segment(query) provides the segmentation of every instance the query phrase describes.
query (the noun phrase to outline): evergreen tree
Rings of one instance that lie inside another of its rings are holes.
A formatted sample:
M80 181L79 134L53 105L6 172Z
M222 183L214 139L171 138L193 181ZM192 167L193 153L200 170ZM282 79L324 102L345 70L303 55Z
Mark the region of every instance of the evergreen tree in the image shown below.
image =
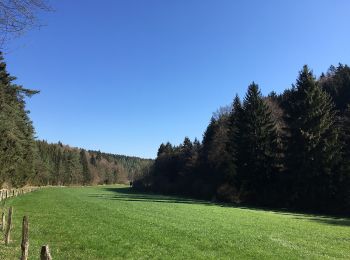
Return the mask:
M242 111L242 106L241 101L238 95L236 95L233 102L232 109L229 119L228 128L228 141L226 147L228 157L227 160L227 174L226 178L228 182L232 185L236 182L235 178L236 178L237 167L237 162L238 144L240 140L239 135L240 134L239 130L241 121Z
M240 168L239 176L241 184L241 193L243 201L249 201L255 203L270 204L273 185L277 170L278 139L275 122L272 120L271 113L265 103L258 87L254 82L249 87L243 105L243 112L241 118L241 122L239 126L239 152L238 157Z
M86 155L86 151L83 149L81 149L80 152L80 164L82 165L83 183L85 185L90 184L92 180L92 179L91 173L88 166L88 160Z
M183 174L188 174L192 171L195 162L193 161L194 151L193 142L192 144L191 140L187 137L186 136L181 147L181 151L182 169Z
M0 166L0 185L4 182L14 186L20 186L29 181L34 173L35 145L34 144L34 130L31 122L25 109L25 97L29 97L38 92L36 91L29 90L14 84L15 77L10 76L6 69L6 65L0 52Z
M287 139L287 146L286 163L289 172L290 182L294 184L292 191L292 201L303 207L326 208L334 192L332 189L332 180L335 174L334 170L339 158L338 130L335 121L336 116L333 107L332 101L329 95L318 86L312 73L305 65L303 69L300 73L295 87L293 88L286 106L286 110L285 119L288 125L289 135Z
M320 81L321 86L332 98L334 102L336 110L343 112L347 109L347 105L350 104L350 67L346 65L340 64L337 67L331 66L326 74L321 76Z
M195 166L194 155L194 151L193 144L189 138L187 137L186 136L183 142L178 148L178 172L176 172L176 180L177 184L175 184L179 187L178 190L183 194L188 194L188 193L190 189L192 178L192 174Z
M262 96L257 85L253 83L249 86L247 94L242 105L238 97L234 100L231 113L226 113L227 109L222 109L213 116L203 136L203 143L194 140L193 144L187 137L180 146L173 146L169 143L160 146L154 165L144 178L138 179L136 187L146 187L158 192L194 195L203 198L277 206L293 206L299 208L333 210L344 213L350 208L350 132L350 106L347 111L342 108L349 103L347 95L348 83L348 67L342 65L321 77L319 84L306 66L300 73L296 85L279 95L273 92L267 97ZM331 99L327 92L335 99L339 113L335 112Z
M201 163L202 165L209 164L204 167L206 168L210 165L211 161L209 159L210 154L210 150L212 146L211 143L212 143L214 139L217 122L213 116L206 130L203 135L202 147L201 154L201 158L202 162Z
M344 112L344 116L342 117L341 130L341 137L342 157L342 161L339 175L336 181L335 185L337 188L336 195L337 193L337 201L336 201L339 206L338 210L342 212L347 212L345 213L350 214L350 188L349 190L350 184L350 103L347 108Z
M55 179L55 184L57 185L61 185L63 184L64 176L64 172L63 163L64 159L62 149L59 148L57 149L58 148L54 149L54 156L53 154L54 162L54 170L56 178Z

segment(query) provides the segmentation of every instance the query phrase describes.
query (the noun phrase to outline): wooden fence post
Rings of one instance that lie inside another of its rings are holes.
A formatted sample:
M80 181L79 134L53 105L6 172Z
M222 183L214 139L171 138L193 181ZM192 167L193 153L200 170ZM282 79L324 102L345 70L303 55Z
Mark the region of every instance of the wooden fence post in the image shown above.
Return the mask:
M2 212L1 223L1 231L3 231L4 233L5 229L5 225L6 227L5 220L5 212Z
M9 209L8 218L6 227L5 236L5 245L8 245L10 241L10 235L12 223L12 217L13 209L12 205Z
M45 246L42 246L40 255L40 259L43 260L52 260L52 258L49 251L49 246L47 245L43 245Z
M20 259L23 260L27 260L28 258L29 240L29 226L28 217L26 216L23 217L22 230L22 241L21 246L22 254Z

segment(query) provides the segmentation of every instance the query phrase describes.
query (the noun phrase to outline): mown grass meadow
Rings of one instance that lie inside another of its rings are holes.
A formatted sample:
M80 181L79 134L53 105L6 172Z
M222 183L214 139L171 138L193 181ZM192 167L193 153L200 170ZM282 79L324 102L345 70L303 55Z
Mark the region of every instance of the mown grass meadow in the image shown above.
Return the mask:
M234 207L181 198L139 193L134 192L128 187L119 185L117 186L107 186L72 188L45 188L7 201L2 207L14 206L14 222L11 245L7 247L1 242L0 247L0 259L16 259L20 256L21 226L22 217L28 214L30 223L30 259L38 259L41 245L49 244L53 259L167 259L171 258L184 259L281 259L327 259L331 258L350 259L350 219L340 218Z

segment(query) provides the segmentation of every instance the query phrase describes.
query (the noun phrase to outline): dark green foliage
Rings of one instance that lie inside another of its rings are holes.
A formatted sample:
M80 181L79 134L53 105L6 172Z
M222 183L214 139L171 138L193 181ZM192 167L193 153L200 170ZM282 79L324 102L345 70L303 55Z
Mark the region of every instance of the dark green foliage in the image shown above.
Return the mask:
M89 168L88 161L86 153L87 152L83 149L81 149L80 154L80 164L82 165L83 183L84 184L90 184L92 181L93 177Z
M34 152L35 147L34 142L34 130L31 122L25 109L25 97L29 97L38 92L26 89L13 83L15 77L10 76L6 70L6 66L0 52L0 166L0 186L5 183L11 186L22 186L34 173Z
M169 143L161 144L158 150L158 155L152 168L151 177L149 174L146 176L134 182L134 186L139 187L148 188L152 187L156 191L164 193L177 193L190 194L195 176L200 145L199 140L192 141L186 137L181 145L177 146L173 146Z
M337 187L336 192L336 200L338 201L338 205L341 211L350 213L350 154L350 104L349 104L343 115L341 122L341 137L340 135L341 142L342 162L340 165L339 174L334 185Z
M342 149L344 164L344 168L350 175L350 103L344 113L344 114L341 126L342 128L342 136L341 134L342 140Z
M345 111L347 107L350 102L350 69L348 65L339 64L337 67L331 66L326 74L321 76L320 83L321 86L333 99L336 109L341 111L341 112Z
M317 208L326 208L333 196L332 183L337 173L335 168L339 160L339 153L338 132L335 120L336 116L330 96L319 87L311 71L310 72L306 65L300 73L295 87L293 88L286 106L285 117L288 127L288 134L286 158L286 163L290 180L293 183L291 200L300 206L309 208L313 206Z
M275 181L277 172L278 138L275 123L272 118L271 113L263 98L257 85L253 82L249 87L243 105L243 112L241 116L239 127L239 134L237 158L239 161L239 171L241 199L248 202L263 203L271 199L271 190Z
M273 206L279 206L333 212L350 213L350 109L349 66L340 65L336 68L332 67L318 82L306 65L299 75L296 85L279 95L273 92L267 97L262 96L257 85L251 84L242 105L237 95L228 114L224 109L212 118L203 136L202 145L197 141L195 146L187 137L182 145L174 146L169 143L160 146L156 160L149 173L137 181L135 188L149 189L157 192L183 194L208 199Z
M226 149L229 156L228 157L228 174L227 178L231 181L234 181L237 171L237 166L238 168L237 162L238 142L240 138L240 132L239 130L241 126L243 109L242 106L240 99L238 95L236 95L233 102L232 110L229 117L228 128L228 135Z

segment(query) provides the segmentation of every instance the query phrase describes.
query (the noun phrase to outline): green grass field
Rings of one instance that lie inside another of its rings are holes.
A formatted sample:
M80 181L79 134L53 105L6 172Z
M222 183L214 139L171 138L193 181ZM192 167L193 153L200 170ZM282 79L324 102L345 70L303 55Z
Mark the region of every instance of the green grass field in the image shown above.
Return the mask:
M20 252L21 219L28 214L30 223L30 259L39 259L40 245L49 244L54 259L117 259L121 258L148 259L164 259L168 258L187 259L243 259L282 259L327 259L331 258L350 259L350 220L336 218L221 206L205 202L172 197L135 193L125 186L103 186L83 188L46 188L7 201L5 207L14 206L14 220L12 242L8 247L0 242L0 259L18 259Z

